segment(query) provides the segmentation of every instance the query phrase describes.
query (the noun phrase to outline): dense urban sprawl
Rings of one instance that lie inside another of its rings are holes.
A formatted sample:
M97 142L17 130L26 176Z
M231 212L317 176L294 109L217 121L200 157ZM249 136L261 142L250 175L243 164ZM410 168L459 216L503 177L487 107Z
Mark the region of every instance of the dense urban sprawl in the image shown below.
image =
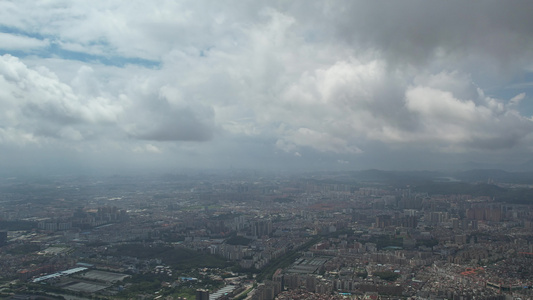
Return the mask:
M0 295L14 299L36 299L40 297L75 297L85 299L404 299L528 299L532 297L533 275L533 205L500 202L495 197L452 193L442 194L417 191L415 186L351 180L346 174L308 174L304 176L261 175L251 172L214 174L114 177L99 179L85 177L34 179L3 179L1 183L0 240Z

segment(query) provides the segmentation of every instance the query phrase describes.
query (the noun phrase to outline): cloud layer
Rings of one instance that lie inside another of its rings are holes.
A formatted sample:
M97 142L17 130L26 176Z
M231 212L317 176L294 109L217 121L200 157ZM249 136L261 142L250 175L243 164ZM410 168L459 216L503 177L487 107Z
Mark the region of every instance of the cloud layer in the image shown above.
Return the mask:
M125 164L132 160L154 163L153 158L160 157L160 164L212 167L235 165L254 168L254 163L286 165L288 159L299 166L322 160L353 167L373 167L367 161L380 161L379 155L396 156L403 161L407 152L428 153L428 161L471 155L504 161L511 156L526 159L532 145L531 133L533 129L530 79L533 69L533 22L528 13L533 7L529 1L465 3L461 1L434 3L413 1L383 4L360 1L340 1L320 3L294 2L163 1L156 4L137 1L126 4L119 1L90 3L59 1L37 2L29 1L1 1L0 9L0 147L56 153L82 153L96 157L115 156ZM423 168L429 165L421 162L411 168Z

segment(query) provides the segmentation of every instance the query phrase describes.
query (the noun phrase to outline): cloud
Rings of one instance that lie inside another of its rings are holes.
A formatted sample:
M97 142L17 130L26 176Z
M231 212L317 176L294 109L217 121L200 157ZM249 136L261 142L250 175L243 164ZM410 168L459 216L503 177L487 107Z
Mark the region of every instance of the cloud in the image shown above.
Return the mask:
M216 97L216 94L208 94L204 97L197 94L201 88L201 83L183 86L178 83L174 84L168 83L179 79L171 75L167 77L166 71L152 77L143 77L132 87L127 96L128 102L126 111L122 118L121 126L130 137L141 140L164 141L207 141L213 138L216 127L214 121L215 116L210 97Z
M482 89L476 86L468 75L458 71L430 74L388 73L386 65L383 61L373 60L366 62L352 60L337 62L329 67L315 70L313 74L305 73L297 83L288 87L281 98L284 102L276 107L275 114L284 125L282 132L283 138L278 139L277 146L286 151L294 151L299 146L311 147L321 152L350 153L354 154L363 152L359 146L367 141L380 141L392 146L411 146L424 147L438 152L443 151L494 150L514 147L527 141L533 127L532 120L523 116L503 101L485 95ZM526 94L517 96L513 103L518 99L524 98Z
M76 95L69 85L62 82L51 72L47 68L30 69L25 64L15 57L8 55L0 56L0 79L2 111L0 113L2 117L1 126L9 131L14 130L23 132L22 137L29 135L33 136L35 141L39 137L64 138L71 140L79 140L96 134L97 126L103 126L114 123L121 112L122 108L109 100L100 97L94 98L87 98Z
M160 88L160 96L153 96L157 88L147 88L143 97L113 95L104 96L101 90L102 86L97 80L93 68L82 66L70 85L60 80L51 72L45 68L31 69L18 59L9 55L0 56L0 84L2 88L3 126L9 128L16 128L37 136L76 141L94 138L98 136L105 139L109 138L104 130L117 131L125 130L124 135L144 140L171 141L204 141L212 138L214 129L214 110L208 106L183 100L167 91L164 86Z
M151 144L146 144L142 146L136 146L132 151L136 153L153 153L158 154L163 152L158 148L158 147Z
M130 124L128 132L132 137L144 140L165 141L205 141L209 140L213 137L214 125L212 121L213 117L213 113L211 109L201 106L176 108L164 103L162 108L155 109L138 113L135 117L134 123Z
M0 32L0 44L4 50L10 50L8 51L17 50L25 51L32 50L46 47L50 46L48 40L42 40L34 38L23 36L6 33Z
M251 162L254 155L271 160L283 158L314 161L331 157L332 163L350 161L353 166L358 157L427 151L437 157L443 153L507 153L532 147L532 120L526 117L531 86L517 84L517 80L529 82L533 52L533 22L528 13L533 7L528 1L465 3L457 1L433 3L410 0L386 5L361 1L317 2L252 2L248 3L189 1L180 2L164 1L156 5L139 1L127 4L117 1L90 3L60 1L36 3L32 1L0 1L0 41L0 51L13 54L0 57L0 140L3 144L68 146L85 151L125 151L137 155L160 152L158 156L169 158L172 154L215 164L216 156ZM379 147L387 148L381 154L372 150Z
M353 154L363 152L357 146L349 144L347 141L330 135L312 130L308 128L300 128L297 130L290 130L283 133L284 137L280 139L275 144L281 149L288 152L292 151L300 146L310 147L322 152L345 153L351 153Z
M459 58L464 58L474 53L483 55L497 60L502 63L514 63L529 56L533 40L530 33L533 28L533 23L527 16L527 10L531 9L532 4L527 1L516 1L512 3L503 3L496 1L489 1L484 3L452 1L437 3L431 3L414 0L384 6L373 2L345 2L336 10L340 13L324 14L325 20L339 39L350 42L353 47L373 48L385 54L387 58L399 63L407 62L415 64L427 63L434 59L446 58L448 63ZM336 8L331 4L330 11Z
M526 93L520 93L514 97L509 101L510 103L510 105L518 105L521 101L525 99L526 95Z
M518 144L531 134L533 127L533 122L529 119L522 116L515 110L507 109L500 101L486 97L479 99L477 104L473 99L457 99L449 92L427 87L417 86L406 90L406 108L417 116L419 127L418 131L399 135L406 140L424 142L436 142L446 148L456 148L495 149L510 148Z

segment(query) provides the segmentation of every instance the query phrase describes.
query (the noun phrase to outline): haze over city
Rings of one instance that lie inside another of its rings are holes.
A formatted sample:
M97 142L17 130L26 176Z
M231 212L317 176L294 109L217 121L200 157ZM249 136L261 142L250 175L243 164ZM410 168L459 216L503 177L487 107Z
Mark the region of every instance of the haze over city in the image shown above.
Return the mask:
M529 1L161 1L16 1L0 1L0 167L5 174L44 173L81 173L170 172L183 169L356 170L372 168L395 170L498 168L509 170L531 170L533 65L533 3Z
M533 1L436 1L407 0L385 1L229 1L128 1L0 0L0 298L15 300L118 300L141 299L168 300L426 300L430 299L491 300L533 300Z

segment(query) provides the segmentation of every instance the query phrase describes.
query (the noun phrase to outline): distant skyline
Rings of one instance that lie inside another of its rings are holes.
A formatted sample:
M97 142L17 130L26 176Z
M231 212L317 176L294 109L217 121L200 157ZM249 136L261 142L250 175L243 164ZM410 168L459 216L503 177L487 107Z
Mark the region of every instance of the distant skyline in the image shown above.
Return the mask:
M0 173L76 173L174 172L183 169L356 170L372 168L390 170L455 170L475 168L500 168L508 170L533 170L533 2L529 1L133 1L4 1L0 1Z

